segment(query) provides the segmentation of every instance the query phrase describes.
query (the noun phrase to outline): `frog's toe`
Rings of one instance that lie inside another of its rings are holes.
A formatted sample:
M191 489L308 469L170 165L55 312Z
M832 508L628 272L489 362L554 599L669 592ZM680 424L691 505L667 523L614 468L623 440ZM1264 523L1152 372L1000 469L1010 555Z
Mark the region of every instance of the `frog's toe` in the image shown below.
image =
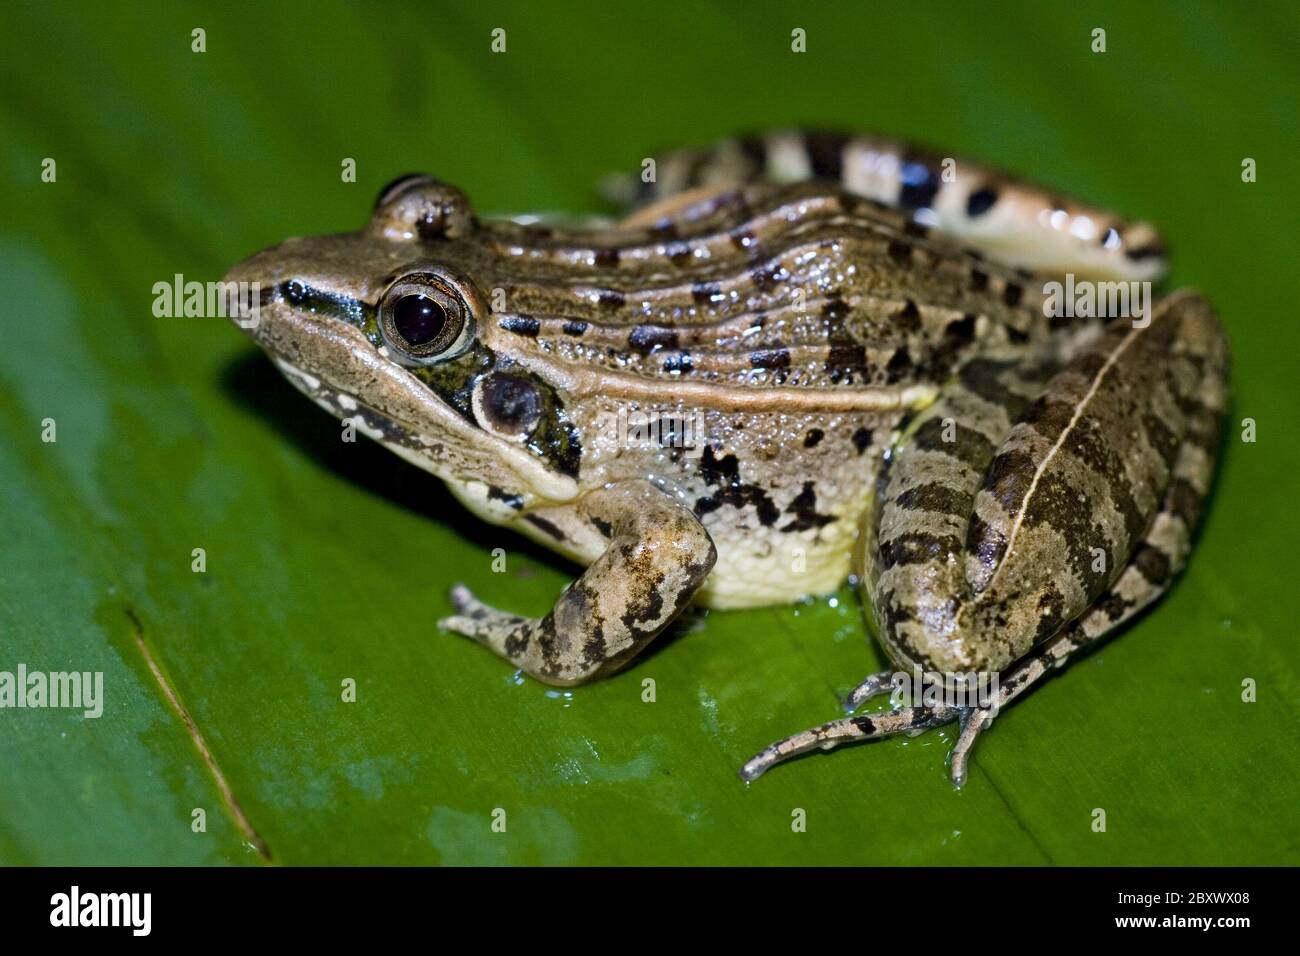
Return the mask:
M457 583L450 589L449 596L452 605L460 615L473 616L474 612L485 607L474 595L468 587L461 583Z
M951 754L950 765L950 775L954 787L960 789L966 781L969 756L977 737L992 721L997 712L997 706L989 708L979 707L964 708L960 721L960 732Z
M742 780L752 781L775 765L817 749L827 750L849 741L879 739L897 734L924 730L961 719L968 708L945 706L931 707L915 706L882 713L843 718L823 724L773 743L744 764L739 773Z
M844 702L845 709L850 713L858 709L865 702L882 694L890 692L897 684L893 672L887 670L871 674L850 692Z
M502 631L515 628L526 619L494 609L478 600L466 585L456 584L450 591L450 599L457 613L440 619L437 625L442 629L481 641L488 641Z

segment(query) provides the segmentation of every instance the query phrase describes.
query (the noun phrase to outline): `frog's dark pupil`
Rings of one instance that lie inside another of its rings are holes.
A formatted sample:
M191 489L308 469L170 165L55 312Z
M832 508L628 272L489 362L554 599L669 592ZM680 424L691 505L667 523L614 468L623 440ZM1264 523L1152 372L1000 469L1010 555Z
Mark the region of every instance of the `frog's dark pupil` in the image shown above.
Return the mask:
M436 339L446 325L447 316L443 307L433 299L421 294L402 295L395 304L393 311L393 326L405 342L412 346L424 345Z

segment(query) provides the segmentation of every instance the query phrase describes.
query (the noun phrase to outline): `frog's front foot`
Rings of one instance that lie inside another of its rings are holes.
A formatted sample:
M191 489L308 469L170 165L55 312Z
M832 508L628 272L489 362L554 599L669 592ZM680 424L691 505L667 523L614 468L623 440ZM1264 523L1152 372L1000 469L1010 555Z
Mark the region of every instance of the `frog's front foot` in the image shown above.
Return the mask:
M457 614L439 619L438 627L484 643L497 628L517 626L524 619L493 608L478 600L466 585L457 582L448 595Z
M715 545L695 515L678 501L644 481L635 481L591 491L577 507L609 540L608 548L557 600L551 611L541 618L522 617L484 605L462 584L452 589L451 599L457 613L438 622L442 628L473 638L539 681L558 686L573 686L614 671L625 665L674 619L689 602L717 560Z

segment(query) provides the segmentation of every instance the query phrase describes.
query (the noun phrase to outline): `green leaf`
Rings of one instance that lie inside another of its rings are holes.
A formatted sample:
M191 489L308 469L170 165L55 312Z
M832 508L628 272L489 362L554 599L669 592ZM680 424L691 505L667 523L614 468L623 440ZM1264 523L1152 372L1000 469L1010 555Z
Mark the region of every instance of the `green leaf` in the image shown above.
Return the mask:
M1040 4L956 5L595 4L561 16L552 5L415 4L383 14L367 3L8 5L0 52L0 155L6 195L0 230L0 669L103 672L104 712L0 709L0 863L828 863L1297 863L1300 682L1294 620L1299 326L1290 313L1299 154L1293 9L1253 4L1249 17L1169 3L1054 12ZM463 186L481 211L596 211L593 184L658 147L791 122L877 130L1004 166L1162 226L1175 252L1175 284L1196 284L1219 308L1234 342L1234 402L1218 489L1189 572L1154 613L1011 708L979 744L967 787L956 793L945 778L951 730L812 756L742 785L735 769L769 740L839 714L838 695L882 664L850 590L793 607L709 615L672 635L621 676L563 693L521 679L480 648L434 628L453 580L514 611L542 613L575 570L513 536L470 519L434 479L370 443L350 444L225 320L153 317L154 282L218 279L230 264L287 236L357 228L382 182L415 168ZM793 27L807 30L807 54L789 52ZM1242 158L1257 159L1258 183L1240 181ZM494 27L507 30L507 53L489 52ZM494 547L508 550L507 573L491 573ZM1107 53L1089 51L1096 26L1107 29ZM344 159L357 160L358 183L340 181ZM40 181L44 158L57 161L57 182ZM194 28L206 30L206 53L190 52ZM1257 422L1258 441L1240 440L1245 418ZM1258 701L1242 702L1243 680L1256 681Z

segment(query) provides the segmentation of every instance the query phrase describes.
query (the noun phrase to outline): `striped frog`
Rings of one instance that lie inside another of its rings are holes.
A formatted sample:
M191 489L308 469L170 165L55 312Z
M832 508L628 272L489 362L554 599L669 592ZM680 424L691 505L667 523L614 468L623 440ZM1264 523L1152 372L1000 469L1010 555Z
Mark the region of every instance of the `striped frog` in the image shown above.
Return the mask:
M369 224L354 234L288 240L237 265L226 280L260 283L258 323L249 331L291 382L321 406L441 479L480 518L518 531L586 567L542 619L490 608L458 584L443 628L470 637L545 684L577 685L624 668L692 602L720 609L766 605L829 592L858 573L872 629L897 667L960 679L997 674L995 697L978 705L922 704L834 720L771 745L742 766L744 780L804 751L957 722L950 776L960 786L974 741L1000 707L1158 598L1184 563L1212 473L1226 390L1227 344L1213 311L1195 292L1177 291L1132 317L1050 306L1053 279L1111 294L1161 277L1165 260L1155 231L961 160L941 159L869 137L779 132L659 156L653 183L635 183L639 207L620 222L566 226L476 218L463 192L427 176L405 176L382 191ZM847 698L850 713L891 686L888 673L868 676Z

